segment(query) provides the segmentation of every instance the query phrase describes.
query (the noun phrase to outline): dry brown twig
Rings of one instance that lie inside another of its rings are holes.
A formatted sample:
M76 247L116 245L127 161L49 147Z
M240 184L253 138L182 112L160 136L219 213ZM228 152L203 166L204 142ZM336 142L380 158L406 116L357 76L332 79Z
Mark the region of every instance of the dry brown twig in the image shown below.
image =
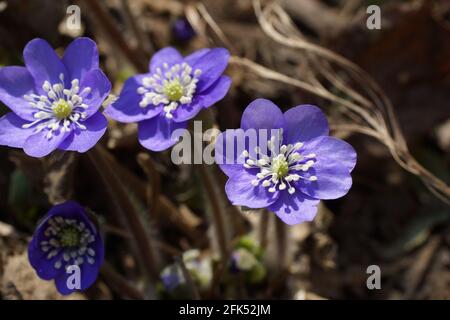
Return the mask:
M309 68L313 71L313 76L296 75L292 76L273 70L248 59L235 56L231 58L230 63L246 69L262 78L287 84L327 100L340 107L339 111L347 122L333 126L334 130L363 133L376 139L387 147L395 161L407 171L419 177L430 191L438 198L446 204L450 204L450 187L419 164L410 153L395 115L392 104L374 79L354 63L330 50L315 44L306 39L294 24L289 16L276 1L267 1L263 4L261 0L253 0L254 9L260 25L266 35L278 44L301 52L301 57ZM203 18L206 23L224 44L229 43L225 35L207 12L205 6L194 6L197 10L197 15Z

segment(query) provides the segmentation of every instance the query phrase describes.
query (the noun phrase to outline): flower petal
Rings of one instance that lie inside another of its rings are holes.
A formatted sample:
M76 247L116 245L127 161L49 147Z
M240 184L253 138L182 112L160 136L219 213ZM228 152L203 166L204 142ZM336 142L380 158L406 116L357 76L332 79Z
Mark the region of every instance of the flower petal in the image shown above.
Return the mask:
M0 100L20 117L27 120L34 121L33 115L33 109L30 105L29 102L24 99L24 95L33 93L35 89L34 79L25 67L12 66L10 67L6 67L0 68Z
M183 61L187 63L191 66L193 66L198 60L209 52L210 52L211 49L207 48L202 48L185 57Z
M96 43L92 40L85 37L81 37L74 40L66 49L62 60L69 74L70 80L77 79L81 82L83 79L85 74L94 69L99 69L99 56L97 47Z
M203 105L198 97L195 97L192 102L192 103L186 105L186 104L178 106L176 110L172 113L174 122L184 122L193 118L203 109Z
M156 106L150 105L145 108L140 107L139 104L142 96L137 93L137 88L141 86L142 77L148 76L148 74L142 74L128 79L125 83L121 93L117 101L116 101L111 105L106 108L105 113L106 115L115 120L120 122L129 123L150 119L159 114L162 110L162 105Z
M35 235L32 239L28 247L28 259L31 265L41 279L48 280L54 279L55 277L64 272L54 267L55 262L59 260L62 254L60 253L50 259L46 259L48 254L42 251L40 245L40 241L44 240L44 239Z
M28 247L28 258L32 266L35 270L39 277L45 280L50 280L62 274L65 274L64 270L55 268L54 265L56 261L60 260L61 256L61 252L50 259L46 258L49 252L43 252L40 246L40 242L49 239L45 235L45 231L47 228L49 219L55 216L61 216L65 218L74 218L84 221L86 226L90 228L92 232L95 230L85 214L83 208L77 203L73 201L68 201L51 208L45 217L36 228L34 235Z
M41 93L44 92L42 88L44 81L48 81L52 84L61 83L59 75L63 73L66 84L70 83L70 79L68 79L68 73L63 63L51 46L50 46L48 42L42 39L33 39L26 46L23 54L26 67L34 78L37 90Z
M218 135L215 145L215 160L223 172L229 177L240 174L245 169L243 165L245 161L245 157L242 156L242 152L248 149L247 147L248 143L246 143L246 136L245 132L241 129L228 129Z
M226 94L229 88L231 83L231 79L226 76L222 76L216 82L216 83L203 92L198 96L196 96L191 104L187 105L180 105L173 113L173 120L176 122L183 122L189 120L193 118L204 108L210 107L215 103L223 98Z
M70 135L59 145L58 149L62 150L71 151L75 151L83 153L94 147L97 142L99 141L106 131L108 124L108 122L104 115L100 112L98 112L82 123L82 124L86 126L86 130L77 129L72 131Z
M152 119L143 121L139 123L139 140L142 145L146 148L153 151L160 151L165 150L169 148L178 142L181 135L179 132L174 134L174 131L178 129L186 129L187 125L187 122L175 122L166 118L164 115L160 115Z
M233 175L227 182L225 186L225 190L228 197L232 204L235 205L245 206L251 208L263 208L267 207L276 201L279 195L279 190L271 194L266 188L261 185L255 187L251 183L256 177L257 170L242 170L239 175Z
M8 146L15 148L22 148L27 138L33 135L34 129L32 128L26 129L22 128L23 125L29 122L22 119L15 114L11 112L0 118L0 145Z
M241 128L245 130L250 129L257 129L255 130L266 129L268 130L273 129L282 129L285 133L287 125L284 117L282 112L275 104L268 100L264 99L257 99L250 103L247 107L244 112L242 116L241 123Z
M205 90L219 79L227 67L230 55L227 49L221 48L214 48L204 55L199 58L192 66L193 70L200 69L202 72L199 78L199 83L198 81L197 88L198 92Z
M221 76L216 82L207 89L199 94L199 96L201 103L204 108L208 108L224 98L230 88L231 84L231 78L227 76Z
M286 191L281 192L280 196L276 202L270 205L269 209L275 213L282 221L289 225L293 225L301 223L307 221L312 221L317 213L317 207L320 201L321 200L314 199L302 194L298 191L291 195Z
M110 92L111 88L111 84L109 80L103 72L99 69L95 69L86 73L83 79L80 84L80 93L87 87L91 89L89 93L81 96L83 99L83 103L88 105L86 112L87 116L89 117L97 112L106 98L107 98Z
M335 199L344 196L348 191L352 184L352 179L350 174L356 163L357 156L355 151L351 145L339 139L332 137L319 137L306 143L302 152L306 154L314 153L316 156L316 163L306 173L302 173L303 176L316 175L317 181L310 181L306 179L301 179L296 183L296 187L306 194L314 198L321 199Z
M329 132L328 123L326 116L318 107L311 105L299 105L301 106L293 107L283 114L287 123L287 143L294 144L297 142L304 142L320 136L328 136Z
M69 288L67 284L68 277L71 275L65 272L61 272L56 278L55 276L55 285L57 289L58 292L62 295L66 296L71 294L75 292L77 290L75 289L69 289Z
M150 62L149 69L151 73L155 73L157 68L159 68L163 69L164 62L165 63L167 63L169 67L175 64L183 62L183 58L179 52L175 49L171 47L167 47L160 50L154 54Z
M46 136L48 132L44 130L31 136L25 141L23 148L25 153L30 156L35 157L44 157L46 156L58 148L61 143L67 138L70 133L66 132L56 131L53 136L49 141Z

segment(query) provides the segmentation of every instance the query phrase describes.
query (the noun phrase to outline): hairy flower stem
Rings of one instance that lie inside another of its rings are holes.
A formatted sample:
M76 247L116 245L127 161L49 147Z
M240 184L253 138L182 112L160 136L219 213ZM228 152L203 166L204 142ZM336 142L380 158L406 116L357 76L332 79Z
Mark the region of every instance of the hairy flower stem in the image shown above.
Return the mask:
M205 190L208 194L209 200L211 204L212 220L218 240L218 244L222 261L227 257L228 249L227 232L224 223L224 218L226 213L223 204L221 202L219 193L211 168L204 165L199 166L200 170L201 177L205 186Z
M184 277L186 281L187 286L189 289L194 300L199 300L201 299L199 291L195 283L192 278L190 273L185 264L182 257L181 256L176 259L182 271Z
M147 204L148 208L149 218L157 223L160 217L159 207L160 189L160 177L159 173L156 168L153 160L149 154L145 153L140 153L137 157L138 162L141 167L145 173L147 177L148 182L146 190L147 196Z
M264 250L266 250L267 246L268 238L268 231L270 215L267 211L268 210L263 210L260 215L259 226L259 243L260 247Z
M110 200L117 211L118 220L122 222L124 226L133 237L133 243L136 248L138 253L136 258L140 260L144 270L148 275L151 280L155 281L159 280L158 265L154 252L155 247L151 239L148 235L146 231L140 216L125 190L122 182L110 163L107 155L107 151L98 145L88 152L89 157L97 170L103 182L110 197Z
M274 214L272 214L274 220L275 232L276 247L277 255L277 261L278 261L277 265L278 269L277 271L281 273L281 272L285 271L286 265L287 242L287 228L285 223Z

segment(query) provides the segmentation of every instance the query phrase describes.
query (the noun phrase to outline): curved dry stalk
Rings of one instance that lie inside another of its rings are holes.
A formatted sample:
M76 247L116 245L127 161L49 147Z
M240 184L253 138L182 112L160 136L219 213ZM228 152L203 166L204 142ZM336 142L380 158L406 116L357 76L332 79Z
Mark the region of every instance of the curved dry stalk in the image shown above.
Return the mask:
M295 26L290 17L276 1L268 1L263 5L261 0L253 0L254 10L263 31L273 40L283 46L296 50L302 51L303 63L311 69L307 75L293 77L258 64L249 59L233 56L230 63L247 69L262 78L280 82L293 86L343 107L338 109L349 122L335 128L366 134L375 138L387 147L393 158L399 165L407 171L419 177L432 193L446 204L450 204L450 187L444 182L420 165L413 157L409 151L404 137L399 125L391 102L373 78L366 72L354 63L332 51L306 40L301 31ZM216 22L202 5L190 6L190 14L201 17L224 44L230 43Z
M366 134L377 139L387 147L395 161L407 171L419 177L430 191L445 203L450 204L450 188L443 181L436 177L417 162L410 153L399 125L392 105L390 101L372 77L354 63L328 49L321 47L306 40L287 14L275 0L263 6L261 0L253 0L254 8L260 25L264 32L274 41L284 46L297 50L301 50L304 58L315 75L315 79L304 79L287 75L262 66L248 59L233 57L231 63L247 68L263 78L285 83L299 88L343 107L339 109L349 122L340 128L347 130ZM355 84L359 90L354 89Z

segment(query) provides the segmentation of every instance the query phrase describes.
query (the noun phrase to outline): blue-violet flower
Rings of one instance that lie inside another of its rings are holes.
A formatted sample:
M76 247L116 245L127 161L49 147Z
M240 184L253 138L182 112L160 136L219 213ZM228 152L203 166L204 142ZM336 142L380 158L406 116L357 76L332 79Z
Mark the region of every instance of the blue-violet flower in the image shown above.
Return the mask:
M229 54L227 50L222 48L208 49L201 49L183 58L179 52L173 48L169 47L157 52L150 61L149 73L137 75L128 79L117 101L105 110L106 114L116 121L127 123L138 122L139 134L139 140L142 145L149 150L158 151L166 150L178 142L179 136L171 134L177 129L186 129L187 121L193 118L204 108L208 108L223 98L229 89L231 82L229 77L222 75L228 64Z
M36 157L44 157L56 149L74 151L85 152L94 146L107 130L107 120L99 110L103 102L110 92L111 84L99 67L98 51L95 42L87 38L78 38L69 45L61 59L46 41L41 39L34 39L27 44L23 52L25 67L15 66L4 67L0 69L0 100L13 111L0 118L0 144L16 148L23 148L28 155Z
M172 28L173 33L178 40L183 41L187 41L193 38L196 34L195 30L192 27L188 20L184 17L176 19L176 20L173 25Z
M69 201L62 204L57 205L52 208L40 223L36 229L28 249L28 254L30 263L37 273L39 277L45 280L49 280L54 279L57 290L63 295L67 295L77 290L68 286L67 281L71 274L67 268L75 265L79 267L80 273L80 286L79 290L83 291L92 285L97 278L99 270L104 258L104 248L102 239L98 230L88 217L84 209L77 202Z
M257 99L246 108L241 119L241 129L225 131L218 136L216 147L216 161L222 170L229 178L225 187L226 194L233 204L254 208L266 208L273 212L286 223L290 225L312 220L315 216L320 199L334 199L344 196L352 185L351 173L356 163L356 153L352 146L342 140L328 136L329 132L327 119L320 109L311 105L302 105L292 108L283 114L281 110L269 100ZM244 141L240 150L236 150L237 141ZM249 134L256 130L254 144Z

